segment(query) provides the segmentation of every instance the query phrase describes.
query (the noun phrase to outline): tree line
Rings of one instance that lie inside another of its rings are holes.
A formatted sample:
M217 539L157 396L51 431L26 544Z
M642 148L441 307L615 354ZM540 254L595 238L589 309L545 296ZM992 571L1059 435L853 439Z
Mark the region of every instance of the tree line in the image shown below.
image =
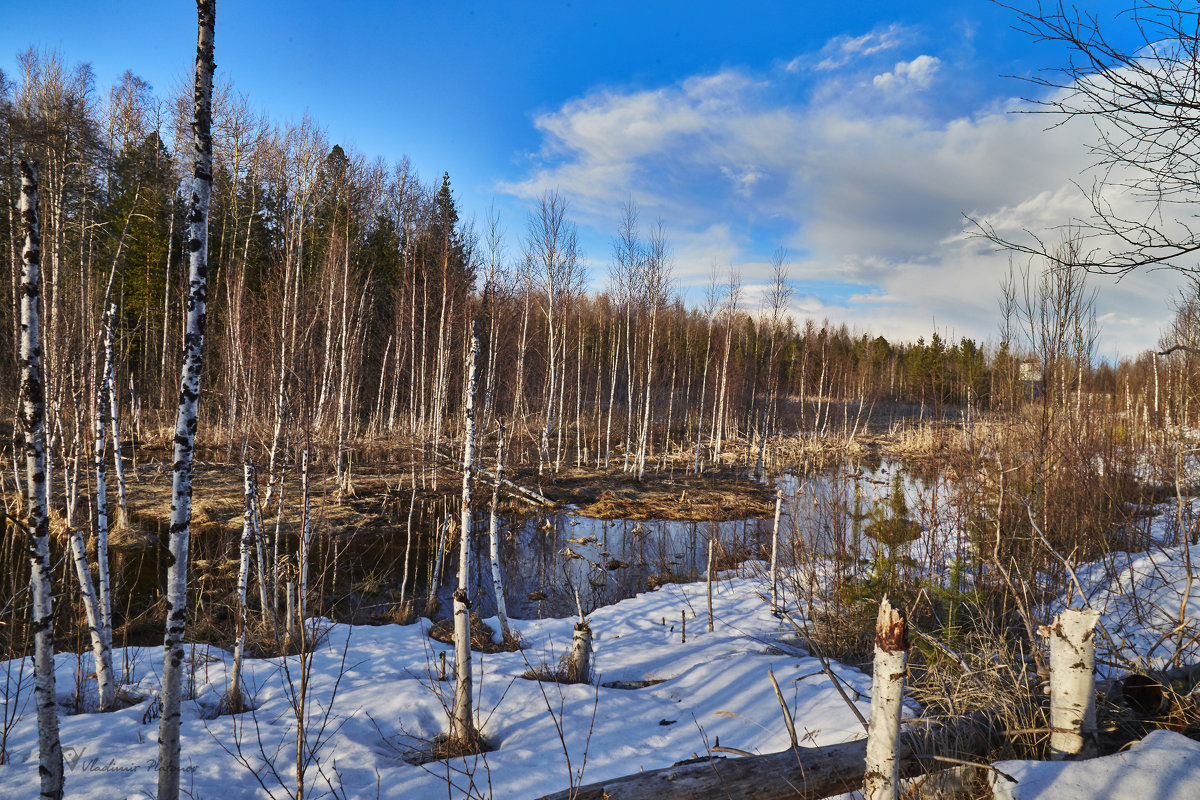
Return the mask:
M686 306L672 284L674 259L665 222L646 223L631 204L621 210L609 264L585 265L565 198L549 192L515 225L488 209L482 219L462 220L449 175L426 183L406 159L392 165L330 143L315 120L279 123L253 111L249 99L226 85L215 88L208 324L203 386L209 442L240 453L248 442L271 451L271 476L295 431L306 430L328 449L330 464L343 484L348 480L357 440L376 436L413 444L423 467L431 469L460 431L470 324L480 322L480 434L494 430L499 417L513 420L510 458L546 471L587 464L640 472L666 451L694 451L697 465L720 460L732 441L768 432L827 429L844 423L848 410L900 401L934 413L946 407L994 408L1022 395L1018 361L1033 355L1013 337L994 347L937 333L913 343L895 342L828 322L793 320L785 252L775 254L773 279L766 288L745 285L735 270L714 269L704 301ZM61 54L31 49L17 56L18 74L0 77L0 188L8 206L0 221L10 276L1 289L7 336L0 339L0 357L15 365L20 244L17 234L18 154L29 154L41 164L48 439L52 469L82 445L102 362L105 312L111 298L115 400L134 434L147 435L173 406L186 301L184 186L190 111L186 91L161 96L132 72L100 91L88 64L70 64ZM1073 381L1111 378L1112 367L1094 367L1087 352ZM16 407L16 369L0 378L5 408Z

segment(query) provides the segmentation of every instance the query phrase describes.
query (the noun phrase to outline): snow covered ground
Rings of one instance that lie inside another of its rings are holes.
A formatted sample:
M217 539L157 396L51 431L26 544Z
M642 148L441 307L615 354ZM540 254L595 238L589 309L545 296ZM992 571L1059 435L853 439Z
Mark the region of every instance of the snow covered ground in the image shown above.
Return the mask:
M474 656L480 727L495 749L484 756L416 766L404 761L405 750L446 730L450 683L437 681L441 653L452 649L424 636L428 621L412 626L351 627L321 622L326 633L315 653L309 692L309 744L322 768L310 767L306 784L354 798L534 797L580 783L668 765L719 744L757 753L785 749L789 738L766 671L773 668L791 708L799 734L810 744L838 743L865 735L862 727L815 660L802 655L783 638L792 632L769 612L754 578L730 578L719 583L714 597L715 631L708 633L703 584L669 586L594 612L594 665L601 682L663 680L640 690L539 683L517 677L532 665L555 664L571 640L572 619L514 621L529 645L523 652ZM190 659L196 697L184 703L182 787L194 798L282 797L295 787L295 717L288 688L300 680L298 658L253 660L246 665L246 686L257 707L253 713L214 717L212 712L225 688L232 655L217 648L197 647ZM150 699L112 714L87 713L61 716L69 798L133 798L154 792L157 724ZM19 700L25 712L7 740L11 763L0 767L0 798L34 797L38 793L35 719L28 689ZM126 687L149 696L157 691L160 649L132 649L114 654L118 669L126 665ZM62 653L56 659L58 690L64 708L72 703L77 675L91 673L90 659ZM869 676L834 665L836 673L856 691L859 710L868 713ZM687 642L681 641L681 612L687 615ZM270 774L268 760L285 782Z
M1192 800L1200 795L1200 743L1173 732L1158 729L1123 752L1101 758L1078 762L1045 762L1017 761L999 762L994 766L1005 774L992 773L990 779L996 800Z
M531 667L554 666L570 644L573 619L513 620L528 646L521 653L474 654L479 726L494 749L481 756L415 765L407 759L445 729L452 683L438 680L443 654L452 661L452 649L427 637L428 620L409 626L352 627L316 620L323 634L312 658L306 721L306 797L334 794L349 798L531 798L579 784L669 765L718 745L763 753L785 749L789 738L766 671L775 671L804 744L833 744L864 736L862 726L814 659L803 655L788 624L769 614L761 565L749 565L759 577L723 576L714 593L715 632L707 632L704 583L673 585L598 609L591 615L597 683L662 681L639 689L532 682L518 677ZM299 658L249 660L244 681L256 709L234 717L214 713L227 685L231 654L218 648L196 646L187 665L193 697L184 703L182 787L191 798L287 797L295 792L296 737L295 692L302 678ZM1154 521L1155 548L1142 554L1118 554L1075 570L1082 590L1060 599L1060 607L1089 605L1101 611L1100 661L1112 675L1142 663L1167 665L1178 650L1190 664L1199 656L1200 581L1187 581L1189 552L1165 544L1167 512ZM126 690L145 699L113 714L68 713L82 684L85 704L96 705L91 656L62 653L56 659L68 798L129 798L153 795L158 724L153 712L162 650L129 648L113 657ZM1158 732L1123 753L1077 765L1009 761L996 766L1019 782L993 775L997 796L1025 800L1138 800L1200 796L1200 745L1177 734ZM28 663L22 693L15 692L17 662L0 665L3 720L19 715L6 740L8 763L0 767L0 799L37 796L37 746ZM833 664L864 716L868 711L870 678L856 670Z

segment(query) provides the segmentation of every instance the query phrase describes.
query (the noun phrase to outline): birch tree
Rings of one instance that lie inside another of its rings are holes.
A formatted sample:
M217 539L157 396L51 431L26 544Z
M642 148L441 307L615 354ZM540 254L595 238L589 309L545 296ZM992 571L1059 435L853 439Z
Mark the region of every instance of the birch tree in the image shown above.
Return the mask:
M494 479L493 492L489 516L489 545L493 587L498 619L501 630L502 637L507 644L512 637L508 620L500 562L499 527L498 511L501 483L503 476L505 449L505 423L503 417L499 421L496 470Z
M21 180L20 213L24 242L22 252L20 370L20 418L25 440L27 520L27 545L31 570L31 592L33 600L34 662L34 686L38 728L40 796L46 800L59 800L63 795L63 758L59 737L54 675L52 595L50 570L48 505L44 448L45 402L41 366L41 345L39 312L41 244L37 211L37 172L34 164L22 159L20 164Z
M646 453L650 432L651 402L651 387L653 374L658 317L660 309L666 304L671 278L671 256L666 238L664 225L660 219L650 235L641 272L644 299L648 309L648 331L646 351L646 370L644 392L644 403L641 431L639 435L636 468L638 482L644 479Z
M474 727L472 705L472 682L470 636L470 620L471 504L471 483L474 453L474 397L476 393L476 363L479 347L477 327L473 325L468 360L468 370L464 414L464 443L460 549L458 587L453 596L455 667L456 682L451 722L450 739L462 743L473 743L478 735Z
M557 363L560 355L564 308L567 299L579 281L579 255L576 228L566 217L567 201L556 192L548 192L539 198L537 207L528 219L526 245L526 261L530 268L531 282L541 297L542 309L547 325L547 389L539 452L539 475L550 460L549 439L555 423L554 405L565 379Z
M175 433L167 588L167 615L164 639L158 769L158 800L177 800L179 793L180 761L180 714L186 620L186 599L188 548L191 516L192 478L204 336L206 324L208 217L212 178L212 90L214 63L215 0L197 0L198 38L195 69L192 131L195 156L192 189L187 211L188 222L189 284L183 360Z

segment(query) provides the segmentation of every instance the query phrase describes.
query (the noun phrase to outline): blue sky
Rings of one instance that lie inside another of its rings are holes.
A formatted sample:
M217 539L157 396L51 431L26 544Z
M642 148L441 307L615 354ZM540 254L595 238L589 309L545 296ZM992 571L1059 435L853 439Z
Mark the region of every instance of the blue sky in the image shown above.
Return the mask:
M988 217L1005 229L1048 230L1083 210L1072 181L1087 183L1089 128L1074 124L1046 132L1047 119L1009 113L1033 87L1014 79L1063 62L1063 54L1012 29L1014 13L990 2L677 2L332 3L227 1L217 6L217 73L274 120L297 120L307 111L333 141L394 161L407 154L427 183L449 171L463 216L482 218L491 203L500 211L511 253L518 253L527 210L538 193L555 188L567 197L580 230L594 287L606 282L610 242L622 202L632 197L646 226L661 216L673 244L676 287L696 302L713 267L739 269L753 309L773 251L782 244L790 251L795 315L830 319L891 338L912 339L936 329L944 335L996 339L998 284L1009 258L964 235L964 214ZM90 61L103 89L128 68L165 93L189 76L195 41L194 6L182 2L8 4L0 34L0 68L15 78L15 54L31 45L59 49L70 62ZM1155 344L1178 281L1162 272L1123 279L1095 278L1105 355L1130 355ZM1089 3L1101 21L1114 19L1124 3Z

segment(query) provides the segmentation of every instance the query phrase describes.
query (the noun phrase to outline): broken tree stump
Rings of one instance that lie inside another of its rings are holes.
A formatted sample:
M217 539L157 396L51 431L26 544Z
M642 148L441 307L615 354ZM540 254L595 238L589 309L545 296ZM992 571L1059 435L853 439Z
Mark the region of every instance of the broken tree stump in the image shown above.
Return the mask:
M906 621L901 611L893 607L885 595L880 605L877 618L871 698L871 709L868 733L863 790L864 800L896 800L899 786L899 764L897 754L902 706L902 696L907 666L907 654Z
M1094 633L1100 614L1093 610L1067 609L1058 615L1051 625L1042 627L1038 632L1050 640L1050 722L1051 726L1050 755L1052 760L1087 759L1096 754L1096 711Z

